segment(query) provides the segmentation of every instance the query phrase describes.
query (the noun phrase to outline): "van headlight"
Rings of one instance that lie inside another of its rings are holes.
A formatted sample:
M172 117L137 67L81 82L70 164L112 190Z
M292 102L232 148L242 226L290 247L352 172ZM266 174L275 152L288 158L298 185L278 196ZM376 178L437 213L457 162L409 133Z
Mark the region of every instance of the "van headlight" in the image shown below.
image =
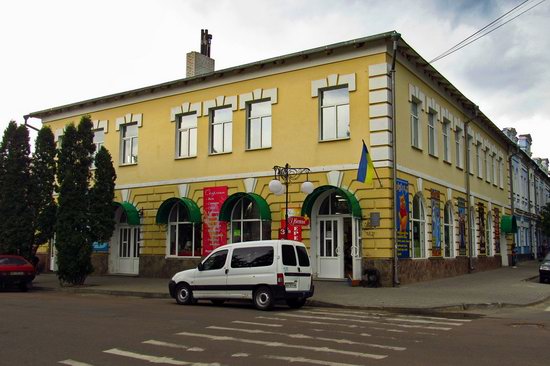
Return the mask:
M550 264L546 265L545 263L545 265L541 265L539 269L540 270L545 270L550 271Z

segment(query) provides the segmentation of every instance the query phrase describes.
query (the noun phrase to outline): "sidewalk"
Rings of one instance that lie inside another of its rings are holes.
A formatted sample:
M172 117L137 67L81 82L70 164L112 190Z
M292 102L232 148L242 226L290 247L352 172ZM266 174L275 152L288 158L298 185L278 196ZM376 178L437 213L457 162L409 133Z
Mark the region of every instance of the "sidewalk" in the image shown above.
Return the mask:
M550 284L538 284L538 261L520 262L517 268L505 267L495 270L418 283L392 288L373 288L351 287L345 281L315 281L315 294L310 300L311 305L404 311L452 310L457 311L477 308L532 305L550 299ZM169 298L168 289L168 279L147 278L124 276L93 276L88 278L85 285L81 287L60 287L56 274L41 274L33 281L36 290L46 290L155 298Z

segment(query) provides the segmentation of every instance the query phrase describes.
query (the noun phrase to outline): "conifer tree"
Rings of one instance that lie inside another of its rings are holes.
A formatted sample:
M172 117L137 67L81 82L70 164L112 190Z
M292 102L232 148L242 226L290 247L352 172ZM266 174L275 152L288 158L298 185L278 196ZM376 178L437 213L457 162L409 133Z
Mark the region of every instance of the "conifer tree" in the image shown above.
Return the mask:
M94 184L90 191L90 203L91 225L93 240L99 242L105 242L109 241L115 228L113 203L116 175L111 156L108 150L102 146L96 154L95 159Z
M5 194L3 188L6 175L5 165L9 149L13 141L13 137L17 128L15 121L10 121L7 127L4 131L2 140L0 143L0 217L4 217L8 211ZM5 230L7 224L5 220L0 220L0 253L8 253L8 249L5 244L3 239Z

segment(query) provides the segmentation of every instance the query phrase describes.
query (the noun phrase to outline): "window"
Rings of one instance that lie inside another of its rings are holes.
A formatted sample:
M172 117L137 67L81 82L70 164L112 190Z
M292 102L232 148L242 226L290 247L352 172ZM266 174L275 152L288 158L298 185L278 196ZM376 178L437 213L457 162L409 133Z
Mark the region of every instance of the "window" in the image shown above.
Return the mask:
M473 174L474 169L473 165L472 156L472 149L473 137L471 136L467 136L467 158L468 172L471 174Z
M428 152L430 155L437 156L437 144L436 121L436 113L433 111L431 109L428 115Z
M283 265L288 266L295 266L297 265L297 261L294 246L292 245L282 245L282 253Z
M333 192L322 201L319 211L319 215L340 215L342 214L346 215L351 213L351 212L347 198L344 197L335 192Z
M309 257L305 248L300 246L296 246L296 249L298 256L299 261L299 265L303 267L308 267L310 266L310 262ZM361 228L360 224L358 227Z
M231 268L240 268L263 267L269 266L273 264L274 258L274 251L273 247L269 246L259 247L244 248L234 249L232 256L231 263Z
M203 271L212 270L222 269L225 265L227 257L228 251L229 250L222 250L214 253L203 262Z
M411 129L411 146L421 149L421 128L419 120L419 111L420 103L415 100L413 100L411 104L411 113L410 117Z
M271 221L263 220L260 217L260 210L254 200L244 195L234 206L231 215L230 231L231 243L259 240L269 240L271 237Z
M197 156L197 113L192 113L179 116L176 127L176 156L180 158Z
M485 159L486 175L485 180L486 178L486 182L490 182L491 176L491 168L489 160L489 149L485 150Z
M497 177L498 175L497 170L497 166L498 164L496 156L494 154L491 156L492 172L492 181L493 185L497 186Z
M487 248L487 255L489 256L493 256L494 254L493 238L492 233L492 221L491 212L490 210L487 214L487 219L485 229L486 229L485 236L485 240Z
M464 167L463 166L463 162L462 143L462 131L461 129L457 127L455 131L455 140L456 160L456 166L460 168Z
M416 194L413 199L413 214L411 219L411 223L413 228L412 243L412 258L421 258L425 257L425 212L423 203L422 198L420 194Z
M271 101L265 101L261 102L248 103L247 107L247 149L258 149L271 147L271 132L272 126L271 105Z
M443 224L444 230L443 240L444 250L444 256L448 258L453 258L455 253L454 248L454 242L453 237L454 239L453 227L454 229L453 220L453 209L452 202L448 201L445 206L444 211L444 220Z
M321 141L337 139L350 138L350 124L349 101L349 93L347 85L346 87L321 91L321 96L320 100L321 104L321 125L320 130L321 134L320 139Z
M210 112L210 154L227 153L232 151L232 111L231 107L225 107L220 109L212 109Z
M95 153L97 153L104 143L104 138L105 132L104 134L104 129L98 129L93 131L94 135L93 138L93 142L95 146Z
M445 119L443 125L442 124L443 144L443 157L444 161L449 162L451 161L450 148L451 143L450 138L450 121L449 121Z
M122 152L121 163L124 164L136 164L138 160L138 123L133 123L131 124L126 124L121 126L122 131L121 138L122 138L121 145L121 154Z
M483 177L483 163L481 153L481 144L477 143L479 144L476 144L476 151L477 171L477 176L482 179Z
M175 203L170 212L168 223L168 232L169 254L171 256L200 257L201 255L201 234L200 225L194 223L190 221L188 210L182 203Z
M470 207L470 229L471 227L470 238L472 255L473 257L477 257L478 253L477 246L477 233L476 226L475 213L475 209L474 207Z

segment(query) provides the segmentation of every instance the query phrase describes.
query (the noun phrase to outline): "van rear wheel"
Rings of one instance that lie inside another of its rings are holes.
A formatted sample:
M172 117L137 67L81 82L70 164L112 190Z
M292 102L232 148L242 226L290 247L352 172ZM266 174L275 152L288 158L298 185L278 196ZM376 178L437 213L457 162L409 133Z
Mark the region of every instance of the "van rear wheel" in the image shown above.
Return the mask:
M291 299L287 299L286 301L288 306L291 308L297 309L302 307L304 306L306 302L306 298L295 298Z
M176 295L175 297L178 304L183 305L187 305L191 304L196 302L195 301L193 297L192 291L188 285L184 283L180 283L176 288Z
M274 305L274 301L272 292L267 286L262 286L257 289L254 293L253 299L255 307L259 310L268 310L272 309Z

